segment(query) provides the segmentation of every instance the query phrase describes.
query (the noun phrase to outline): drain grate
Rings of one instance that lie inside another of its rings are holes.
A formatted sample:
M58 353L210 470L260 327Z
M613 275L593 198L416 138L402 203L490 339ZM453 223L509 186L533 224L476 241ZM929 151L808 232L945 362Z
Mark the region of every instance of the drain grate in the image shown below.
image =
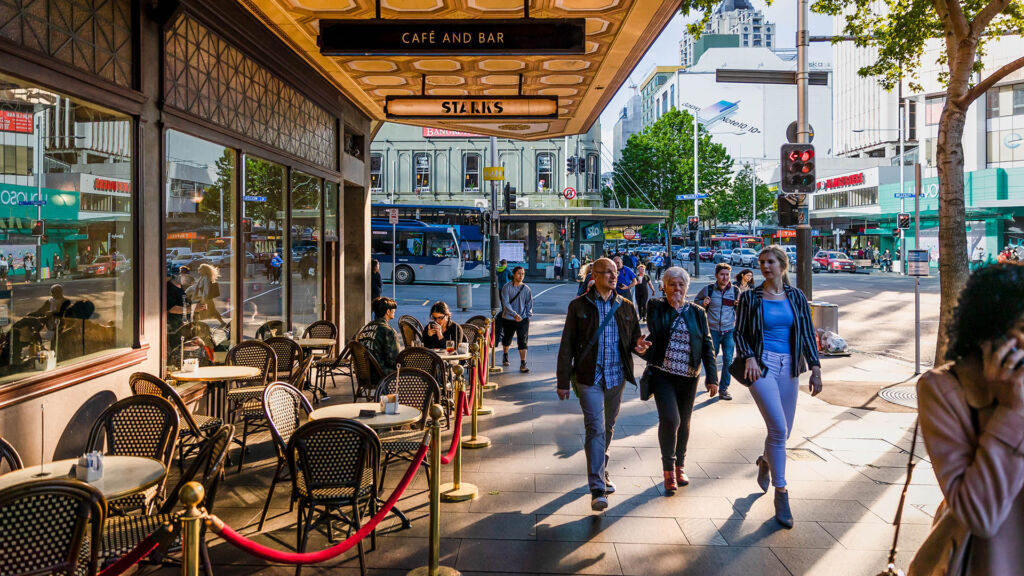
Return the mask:
M883 389L879 393L879 397L887 401L898 405L916 409L918 406L916 386L895 386Z

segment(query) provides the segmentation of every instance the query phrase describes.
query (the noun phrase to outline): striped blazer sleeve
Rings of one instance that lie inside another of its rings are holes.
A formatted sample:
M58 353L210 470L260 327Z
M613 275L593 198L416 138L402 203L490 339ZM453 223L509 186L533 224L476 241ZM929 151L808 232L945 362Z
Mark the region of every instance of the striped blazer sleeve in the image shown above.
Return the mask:
M736 325L734 341L737 351L737 357L744 359L757 356L751 336L761 334L760 317L755 312L755 299L754 290L748 290L741 295L736 308Z
M816 331L813 324L809 305L803 292L797 288L793 288L791 293L795 296L792 303L797 320L798 334L800 351L804 357L809 366L820 366L820 363L817 350Z

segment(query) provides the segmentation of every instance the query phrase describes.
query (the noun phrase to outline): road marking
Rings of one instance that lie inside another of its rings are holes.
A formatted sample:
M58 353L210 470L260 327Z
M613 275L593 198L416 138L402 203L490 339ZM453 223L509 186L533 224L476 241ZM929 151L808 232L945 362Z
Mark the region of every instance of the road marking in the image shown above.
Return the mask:
M544 290L532 298L535 300L537 299L544 294L549 291L559 287L564 286L565 285L556 285L551 287Z
M246 303L250 301L275 291L281 290L281 286L266 291L256 295L244 300L243 303Z
M429 303L429 299L427 300L425 300L421 305L421 306L425 306Z

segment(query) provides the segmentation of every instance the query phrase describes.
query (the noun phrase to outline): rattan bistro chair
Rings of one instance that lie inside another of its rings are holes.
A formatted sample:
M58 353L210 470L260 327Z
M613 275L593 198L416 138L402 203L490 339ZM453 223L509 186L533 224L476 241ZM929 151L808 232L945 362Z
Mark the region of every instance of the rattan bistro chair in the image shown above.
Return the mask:
M355 378L352 367L352 356L350 347L346 345L337 355L319 358L314 361L313 365L316 370L316 376L313 383L312 390L314 403L319 403L318 396L326 397L326 381L329 376L333 387L337 387L336 376L349 376L354 398L357 392Z
M389 464L394 460L411 461L414 453L418 451L423 439L423 428L427 420L430 406L438 402L441 393L438 385L434 378L426 372L418 369L402 366L400 370L391 373L384 377L377 391L377 401L384 394L397 394L399 403L420 410L422 417L412 426L412 430L397 430L382 432L380 436L384 457L382 465L381 485ZM424 460L423 467L429 476L428 463Z
M258 340L265 340L274 336L283 336L287 330L283 321L279 320L272 320L266 322L257 328L254 337Z
M168 471L178 436L179 418L174 406L162 397L146 394L124 398L116 402L103 411L93 424L87 443L88 450L102 450L104 454L145 457L160 461ZM155 499L159 500L163 494L165 476L157 485L143 492L108 502L114 512L123 512L140 509L146 512Z
M415 317L410 315L403 315L399 317L399 323L408 323L415 328L417 334L422 334L423 330L423 326L419 320Z
M276 373L271 375L268 379L275 380L290 380L293 373L298 367L303 357L303 353L302 349L296 341L282 336L276 336L264 340L264 343L273 349L276 355L277 361L277 368Z
M338 330L336 325L332 322L325 320L318 320L307 326L303 333L303 338L323 338L336 339L338 335Z
M212 434L203 444L197 456L189 466L156 514L123 516L110 518L103 530L101 556L105 561L113 561L126 554L165 523L174 521L179 502L179 493L188 481L199 481L203 486L205 495L203 505L206 511L212 513L223 472L226 456L234 431L233 425L224 425ZM200 536L200 553L207 576L213 575L206 543L204 523ZM159 559L170 550L180 547L180 537L176 541L157 549L151 558Z
M175 407L179 417L179 431L177 444L179 464L179 468L183 473L185 459L197 450L210 434L222 425L221 418L199 414L193 414L176 390L164 380L156 376L143 372L135 372L129 378L129 383L134 395L148 394L162 397Z
M227 395L232 423L236 423L240 418L243 423L243 431L241 440L235 440L241 447L239 458L239 471L244 463L246 441L251 421L262 419L262 395L271 376L276 374L278 367L277 356L273 348L260 340L248 340L238 344L229 350L226 357L226 364L257 368L260 372L256 377L235 381L235 387L228 390Z
M19 470L23 468L23 462L20 456L14 447L8 442L2 438L0 438L0 466L6 464L9 471ZM2 467L0 467L0 474L4 473Z
M355 376L356 388L354 396L355 402L360 399L373 400L378 386L384 375L382 370L374 357L364 345L357 341L353 341L348 344L352 357L352 370Z
M17 485L0 491L0 574L9 575L45 574L96 575L102 533L106 512L106 505L102 495L97 489L83 482L63 478L43 480Z
M295 386L282 382L272 382L266 389L263 400L263 407L266 419L269 425L277 457L277 464L259 522L258 531L262 530L277 483L283 479L282 475L287 469L286 449L288 443L300 424L304 413L307 418L312 411L312 407L307 399ZM290 511L295 502L293 498L290 502Z
M419 347L422 346L421 332L417 331L414 324L409 322L399 321L399 331L403 341L403 348Z
M328 540L334 542L333 525L337 520L356 530L361 526L361 517L364 512L372 515L377 511L381 444L375 432L364 424L350 419L329 418L308 422L295 431L287 445L286 456L292 477L293 497L298 503L297 539L299 552L305 551L309 532L325 522ZM364 545L361 539L358 545L361 575L366 575ZM376 531L371 532L371 551L376 545Z
M450 418L454 403L453 391L448 364L435 352L426 348L418 347L406 348L399 354L395 363L402 366L403 370L407 368L413 368L424 371L432 377L439 387L440 392L439 401L444 408L447 428L450 424Z

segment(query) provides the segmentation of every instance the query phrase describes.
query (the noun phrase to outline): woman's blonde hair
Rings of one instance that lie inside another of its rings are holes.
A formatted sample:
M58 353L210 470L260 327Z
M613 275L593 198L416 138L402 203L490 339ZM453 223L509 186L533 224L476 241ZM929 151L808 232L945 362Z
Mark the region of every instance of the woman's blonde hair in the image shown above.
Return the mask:
M778 245L768 245L759 252L758 257L759 261L762 255L771 254L780 264L782 272L782 280L785 285L790 285L790 281L788 276L788 272L789 261L788 256L784 250Z
M219 277L219 270L215 267L208 263L204 263L199 266L198 271L200 275L208 277L211 282L216 282Z

